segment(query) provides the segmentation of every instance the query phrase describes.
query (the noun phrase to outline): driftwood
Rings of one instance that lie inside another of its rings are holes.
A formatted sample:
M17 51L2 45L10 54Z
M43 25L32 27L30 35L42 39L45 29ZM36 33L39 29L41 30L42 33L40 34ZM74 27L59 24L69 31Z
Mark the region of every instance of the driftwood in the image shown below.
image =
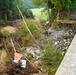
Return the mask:
M16 52L16 50L13 42L11 38L11 42L14 52L15 54Z
M55 20L54 22L64 23L71 24L76 24L76 20Z

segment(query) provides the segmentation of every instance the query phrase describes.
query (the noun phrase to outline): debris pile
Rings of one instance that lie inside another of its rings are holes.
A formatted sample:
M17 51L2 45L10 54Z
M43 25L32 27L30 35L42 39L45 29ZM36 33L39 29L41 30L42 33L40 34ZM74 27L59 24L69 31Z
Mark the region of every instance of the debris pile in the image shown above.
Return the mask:
M34 73L38 73L39 72L35 69L27 62L27 64L26 68L22 68L21 65L20 61L19 63L12 62L12 63L7 64L6 70L5 71L6 75L29 75Z
M26 57L31 61L32 65L33 65L43 71L42 67L41 69L41 63L42 65L41 60L42 55L43 57L44 50L39 50L41 49L34 47L31 46L27 47L20 48L22 49L20 50L24 50L25 54L24 53L25 57Z
M43 55L43 51L35 47L29 46L31 47L24 47L21 49L25 51L25 55L28 56L29 53L34 59L35 57L35 60L37 60Z

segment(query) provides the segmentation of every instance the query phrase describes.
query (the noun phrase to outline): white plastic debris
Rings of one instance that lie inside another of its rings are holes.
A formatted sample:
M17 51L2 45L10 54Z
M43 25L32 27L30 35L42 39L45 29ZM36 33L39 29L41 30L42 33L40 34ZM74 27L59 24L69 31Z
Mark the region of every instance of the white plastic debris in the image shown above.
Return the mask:
M20 61L18 60L13 60L13 62L18 63Z
M20 60L21 64L22 69L23 68L26 68L26 60Z
M26 60L13 60L13 62L18 63L20 62L21 63L21 67L24 68L26 68Z
M57 43L59 42L55 42L55 45L59 44Z

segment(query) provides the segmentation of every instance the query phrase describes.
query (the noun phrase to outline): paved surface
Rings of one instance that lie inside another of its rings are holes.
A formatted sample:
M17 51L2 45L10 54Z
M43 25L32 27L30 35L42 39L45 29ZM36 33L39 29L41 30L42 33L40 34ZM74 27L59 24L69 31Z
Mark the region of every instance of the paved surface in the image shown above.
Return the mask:
M65 56L64 57L64 58L59 67L55 75L76 75L76 34L70 46L67 51Z

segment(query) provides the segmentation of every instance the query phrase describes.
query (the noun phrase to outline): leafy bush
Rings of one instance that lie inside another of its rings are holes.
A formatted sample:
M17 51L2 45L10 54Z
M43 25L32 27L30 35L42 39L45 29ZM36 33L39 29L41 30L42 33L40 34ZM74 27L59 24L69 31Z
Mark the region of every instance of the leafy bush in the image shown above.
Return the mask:
M23 13L23 16L24 14L26 18L34 18L34 16L31 10L27 8L26 8Z
M46 45L44 54L42 58L42 64L43 62L42 66L45 68L49 75L54 75L62 59L61 51L56 49L56 48L49 44L47 45Z

